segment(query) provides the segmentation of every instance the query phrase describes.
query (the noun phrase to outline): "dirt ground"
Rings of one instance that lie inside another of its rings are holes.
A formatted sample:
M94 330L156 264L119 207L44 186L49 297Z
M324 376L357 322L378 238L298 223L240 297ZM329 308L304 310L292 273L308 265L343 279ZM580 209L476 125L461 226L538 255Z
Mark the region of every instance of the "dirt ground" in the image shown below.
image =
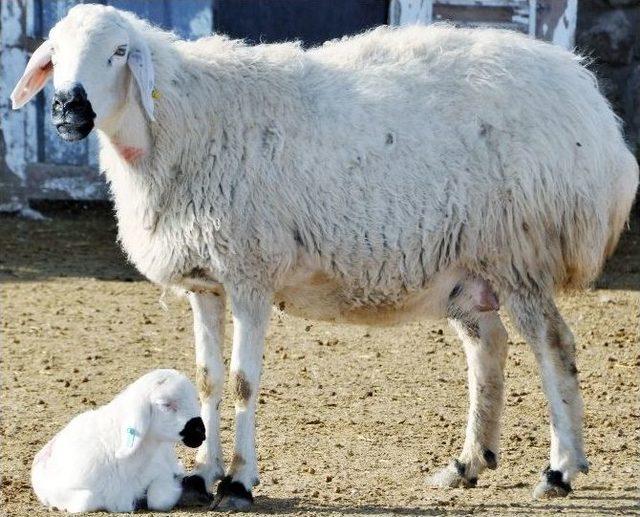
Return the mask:
M254 514L381 515L553 514L640 515L640 375L640 221L636 218L595 290L561 297L558 304L577 337L579 367L586 408L586 445L592 471L574 482L574 492L568 499L534 502L530 492L547 460L549 444L547 413L532 355L511 327L501 465L481 476L477 489L432 489L425 486L427 476L455 456L463 443L467 404L465 364L461 346L445 322L423 322L389 329L331 325L274 314L267 342L259 411L258 442L262 484L257 488ZM30 488L29 471L34 453L74 415L110 400L120 389L150 369L170 366L195 375L190 312L187 301L169 296L167 312L160 306L160 289L145 281L128 265L115 243L115 223L108 209L51 211L48 222L31 222L8 217L0 218L0 278L2 282L2 424L1 429L2 513L12 516L52 515L40 507ZM223 402L223 442L229 455L232 437L232 402ZM193 462L193 451L183 450L186 464ZM174 511L181 516L204 510Z

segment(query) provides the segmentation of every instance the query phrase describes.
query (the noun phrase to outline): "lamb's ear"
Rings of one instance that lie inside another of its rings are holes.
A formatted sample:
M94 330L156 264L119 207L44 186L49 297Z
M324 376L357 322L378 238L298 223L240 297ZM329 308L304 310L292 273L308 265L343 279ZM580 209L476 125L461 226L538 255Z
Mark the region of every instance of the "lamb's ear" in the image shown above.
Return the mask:
M131 407L127 408L123 416L122 424L119 430L120 436L119 446L116 452L116 458L120 459L128 457L136 451L140 446L149 428L151 416L151 405L145 396L140 401Z
M130 51L128 57L128 65L137 84L142 104L149 119L154 122L153 88L154 90L154 69L150 51L146 43L141 39Z
M47 39L37 48L29 60L22 76L11 94L12 106L13 109L18 109L25 104L41 90L52 75L53 67L51 59L52 55L52 43Z

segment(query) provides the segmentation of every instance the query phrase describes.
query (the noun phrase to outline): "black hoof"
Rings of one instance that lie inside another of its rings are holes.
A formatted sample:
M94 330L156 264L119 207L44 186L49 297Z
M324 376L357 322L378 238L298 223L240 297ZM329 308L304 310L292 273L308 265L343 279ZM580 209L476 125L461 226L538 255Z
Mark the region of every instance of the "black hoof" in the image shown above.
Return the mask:
M177 504L177 505L182 507L205 506L211 504L214 498L212 494L208 492L203 478L198 475L192 475L186 476L182 479L182 494Z
M466 475L467 466L463 463L456 459L454 461L454 465L457 472L461 478L461 486L468 488L475 488L477 485L477 477L468 478Z
M496 456L494 452L490 450L485 448L484 450L483 448L483 457L485 464L488 469L493 470L497 469L497 460Z
M542 473L541 480L535 488L532 496L537 499L545 498L564 497L568 495L572 490L572 489L569 483L563 481L562 472L546 467Z
M222 479L218 485L216 495L212 504L212 508L227 511L245 511L250 509L253 503L253 497L250 491L246 489L242 483L232 480L231 476L227 476Z
M134 507L133 511L135 512L141 510L148 510L148 503L146 497L142 497L144 498L136 499L134 502Z

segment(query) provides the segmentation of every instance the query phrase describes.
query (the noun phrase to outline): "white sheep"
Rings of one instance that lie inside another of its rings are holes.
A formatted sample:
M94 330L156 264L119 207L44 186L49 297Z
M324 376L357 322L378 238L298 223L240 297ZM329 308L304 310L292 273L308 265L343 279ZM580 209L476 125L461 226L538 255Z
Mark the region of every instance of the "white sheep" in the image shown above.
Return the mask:
M236 410L234 457L218 490L219 501L237 507L248 507L258 476L255 448L255 413L264 342L272 304L299 316L340 321L390 324L427 315L443 285L455 286L470 275L493 287L537 357L551 411L551 461L534 493L539 496L566 495L577 472L588 470L582 439L582 411L572 335L553 302L556 289L584 286L595 279L618 240L638 187L638 165L624 143L618 121L579 57L561 49L508 31L455 29L449 26L382 28L306 51L295 43L251 46L218 36L187 43L111 6L81 5L71 9L34 54L12 96L15 109L27 102L52 75L54 84L53 120L62 139L83 139L95 126L101 141L100 159L116 203L120 240L131 261L154 283L187 289L194 314L198 384L208 439L198 453L198 472L208 484L225 475L219 435L219 407L223 385L223 323L226 295L233 311L234 333L230 366ZM466 322L451 318L464 344L469 368L470 410L465 442L460 456L433 479L440 486L474 485L480 471L497 467L507 336L497 311L477 312Z
M198 447L205 438L204 425L199 415L198 400L195 387L185 376L174 370L160 369L148 373L130 385L108 404L77 416L48 442L35 457L32 468L32 486L41 504L72 512L104 510L115 512L129 512L142 507L158 510L170 510L179 501L183 493L183 485L188 488L193 480L186 476L174 450L175 443L181 441L189 447Z

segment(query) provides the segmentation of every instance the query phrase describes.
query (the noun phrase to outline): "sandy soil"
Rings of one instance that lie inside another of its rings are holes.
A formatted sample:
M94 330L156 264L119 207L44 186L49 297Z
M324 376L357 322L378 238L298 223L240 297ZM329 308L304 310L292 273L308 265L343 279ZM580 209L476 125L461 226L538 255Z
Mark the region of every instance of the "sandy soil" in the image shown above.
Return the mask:
M578 363L586 406L586 442L592 472L574 482L575 492L565 500L532 502L531 489L548 458L548 416L531 352L511 328L502 455L500 469L483 474L476 489L433 490L424 485L428 475L456 455L463 441L467 401L464 357L460 345L445 322L419 323L388 329L330 325L274 314L268 338L259 411L258 441L262 483L256 490L255 514L439 515L444 514L624 514L638 513L640 472L639 337L640 305L640 224L636 219L595 290L560 298L559 304L578 340ZM109 401L118 390L151 368L174 367L194 375L191 322L187 301L168 297L168 312L159 305L160 290L135 274L115 245L115 223L107 210L52 212L52 219L41 224L10 218L0 218L2 301L2 512L11 516L51 515L35 500L29 485L29 469L34 454L72 415ZM223 442L229 454L232 435L232 405L228 399L224 406ZM190 465L194 453L184 450L185 462ZM189 515L203 510L175 511L175 515Z

